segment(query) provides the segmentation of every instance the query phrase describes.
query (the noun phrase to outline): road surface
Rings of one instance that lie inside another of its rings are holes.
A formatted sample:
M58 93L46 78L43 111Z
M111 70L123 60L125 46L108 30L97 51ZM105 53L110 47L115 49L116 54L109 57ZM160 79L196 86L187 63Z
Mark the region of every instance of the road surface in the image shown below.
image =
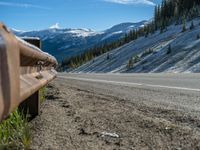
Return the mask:
M41 115L32 122L34 134L32 149L46 149L50 148L57 149L106 149L167 149L200 149L200 74L74 74L60 73L55 81L48 87L47 101L43 107Z
M59 74L58 78L82 81L83 81L90 85L95 85L103 90L110 90L115 93L120 93L123 95L129 95L129 98L134 97L141 94L147 90L151 90L150 94L142 95L143 97L147 97L148 102L152 102L161 103L178 107L179 108L183 107L184 109L188 109L192 111L195 110L199 111L200 105L200 74ZM142 92L134 93L134 87L138 89ZM109 86L100 87L103 85L101 84ZM122 86L124 88L118 88Z
M200 92L200 74L61 74L57 77L64 78L73 79L85 81L96 82L126 85L136 85L150 87L155 87L162 88L186 90L196 91Z

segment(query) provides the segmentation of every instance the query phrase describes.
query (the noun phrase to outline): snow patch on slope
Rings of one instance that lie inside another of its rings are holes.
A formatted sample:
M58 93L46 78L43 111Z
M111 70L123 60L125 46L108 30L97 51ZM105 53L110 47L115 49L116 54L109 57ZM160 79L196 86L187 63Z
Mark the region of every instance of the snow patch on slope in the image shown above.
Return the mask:
M75 36L80 37L84 37L93 36L97 34L98 34L98 33L89 29L73 29L75 30L71 30L64 33L70 33L74 35Z
M123 31L116 31L118 32L114 32L107 35L101 39L101 41L105 40L115 35L123 33Z
M179 73L182 72L200 72L200 40L197 39L197 34L200 34L200 27L199 25L200 19L194 19L195 28L192 30L189 29L191 22L188 22L187 25L188 30L186 32L182 32L182 25L172 25L168 27L167 31L162 34L158 31L154 34L146 38L142 37L125 45L100 56L89 62L74 70L73 72L92 73L123 73L127 72L132 73L132 72L137 73L145 73L152 72L150 73L167 72ZM134 64L134 66L130 69L127 68L127 65L130 58L137 55L140 57L140 61ZM147 55L142 57L143 53L149 50L150 49L153 51ZM168 54L168 48L171 44L172 52ZM110 59L106 59L109 53Z

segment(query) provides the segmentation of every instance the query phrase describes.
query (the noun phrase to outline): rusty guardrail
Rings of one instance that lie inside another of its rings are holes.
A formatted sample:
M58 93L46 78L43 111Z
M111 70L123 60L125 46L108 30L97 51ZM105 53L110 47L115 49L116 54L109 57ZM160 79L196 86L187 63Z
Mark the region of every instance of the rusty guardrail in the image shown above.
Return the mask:
M26 107L27 107L32 115L37 115L39 112L39 105L38 90L55 78L57 72L53 69L56 67L57 63L56 59L48 54L43 52L38 48L18 38L11 33L6 27L6 26L0 23L0 122L4 119L14 110L22 103Z

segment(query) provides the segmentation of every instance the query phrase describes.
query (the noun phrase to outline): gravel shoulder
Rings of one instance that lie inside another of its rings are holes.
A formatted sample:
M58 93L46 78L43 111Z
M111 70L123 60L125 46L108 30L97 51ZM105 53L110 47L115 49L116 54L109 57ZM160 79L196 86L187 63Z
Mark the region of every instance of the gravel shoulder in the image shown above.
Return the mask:
M200 121L199 112L196 108L192 109L184 105L190 97L194 101L200 100L200 94L179 93L172 91L162 91L155 89L147 89L135 88L116 86L98 83L98 84L80 81L63 79L58 78L48 86L48 92L46 97L46 101L42 106L41 111L41 115L37 117L31 122L32 134L33 139L31 149L51 149L82 150L111 150L158 149L200 149ZM177 103L167 103L168 99L175 99L183 104L179 106Z

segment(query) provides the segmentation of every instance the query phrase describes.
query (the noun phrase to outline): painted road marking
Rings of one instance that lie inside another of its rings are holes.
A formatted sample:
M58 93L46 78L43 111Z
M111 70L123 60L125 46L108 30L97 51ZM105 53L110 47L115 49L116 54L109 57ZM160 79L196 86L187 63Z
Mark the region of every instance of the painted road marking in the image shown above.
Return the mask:
M193 91L200 92L200 89L187 88L183 87L168 86L160 85L147 84L143 83L136 83L126 82L112 81L106 80L94 79L90 79L75 77L57 76L60 78L70 79L84 81L95 82L104 83L108 83L120 85L135 86L139 86L154 87L161 88L170 89L185 90L189 91Z

